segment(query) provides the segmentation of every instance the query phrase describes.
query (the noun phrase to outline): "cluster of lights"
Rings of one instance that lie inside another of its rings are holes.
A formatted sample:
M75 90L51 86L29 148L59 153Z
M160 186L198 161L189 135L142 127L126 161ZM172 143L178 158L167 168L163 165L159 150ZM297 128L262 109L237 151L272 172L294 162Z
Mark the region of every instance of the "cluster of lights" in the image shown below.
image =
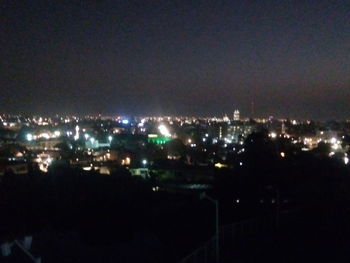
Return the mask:
M26 140L30 142L37 139L48 139L46 140L53 138L57 138L61 136L61 132L57 130L52 133L47 132L43 132L38 135L34 135L31 133L26 134Z
M36 160L36 161L39 165L39 169L44 172L47 173L48 171L48 167L52 164L53 158L49 155L48 155L43 154L39 155L37 159Z

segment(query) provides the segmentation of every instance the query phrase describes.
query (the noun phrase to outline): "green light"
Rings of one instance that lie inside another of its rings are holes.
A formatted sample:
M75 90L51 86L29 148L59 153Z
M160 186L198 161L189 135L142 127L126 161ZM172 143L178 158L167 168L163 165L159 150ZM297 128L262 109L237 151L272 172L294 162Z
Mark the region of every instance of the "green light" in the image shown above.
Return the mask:
M165 144L166 143L172 140L171 139L170 137L160 136L156 136L158 137L149 137L148 140L149 143L153 143L159 145Z

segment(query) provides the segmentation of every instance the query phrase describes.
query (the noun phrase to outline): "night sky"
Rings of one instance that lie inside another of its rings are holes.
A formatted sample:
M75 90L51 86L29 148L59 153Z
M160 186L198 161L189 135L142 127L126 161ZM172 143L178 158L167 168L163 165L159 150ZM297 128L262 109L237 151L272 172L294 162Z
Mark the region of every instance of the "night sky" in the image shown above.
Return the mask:
M234 108L239 108L244 116L251 116L251 101L255 103L255 117L272 115L279 117L326 119L350 117L350 1L335 0L297 1L234 0L226 1L166 1L116 1L20 1L1 1L0 26L1 59L0 74L0 112L6 113L47 114L85 114L172 115L221 116L225 113L232 115Z

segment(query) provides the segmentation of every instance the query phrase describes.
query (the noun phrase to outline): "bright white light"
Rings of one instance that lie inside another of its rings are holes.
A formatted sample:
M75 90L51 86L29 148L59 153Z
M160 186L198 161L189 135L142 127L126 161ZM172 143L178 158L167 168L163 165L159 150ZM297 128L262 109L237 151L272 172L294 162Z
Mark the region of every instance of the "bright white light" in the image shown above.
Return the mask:
M243 166L243 163L241 162L238 164L241 166Z
M333 156L335 153L336 152L330 152L329 156Z
M89 138L89 134L85 133L87 134L84 134L85 139L87 140Z
M113 138L112 136L108 136L109 143L110 142L111 142Z
M332 140L330 140L332 144L334 144L338 141L337 140L334 136L333 138L330 139Z
M167 137L171 137L171 135L168 129L165 125L162 124L158 126L159 131L162 135Z
M349 158L348 157L344 157L344 163L347 165L349 162Z
M204 135L207 137L210 135L207 133Z
M206 140L206 138L202 138L202 141L205 142Z
M32 141L33 139L33 135L29 133L29 134L26 135L26 139L29 141Z
M230 144L232 143L232 140L227 138L226 137L225 141Z
M278 135L274 132L270 133L270 135L271 138L276 138L277 136Z
M283 159L285 157L285 153L283 152L280 153L280 154Z
M75 127L75 131L78 132L80 129L78 125Z
M91 138L90 139L91 143L94 143L95 139L93 137Z
M152 187L152 191L157 192L155 191L159 191L159 186L155 186L157 187Z
M58 131L54 131L54 135L57 137L59 137L61 135L60 131L56 130Z
M129 124L129 120L127 119L123 119L122 122L124 124Z
M142 162L143 165L147 165L147 160L145 159L143 159Z
M38 136L41 137L42 137L46 139L49 139L50 137L48 133L42 133Z

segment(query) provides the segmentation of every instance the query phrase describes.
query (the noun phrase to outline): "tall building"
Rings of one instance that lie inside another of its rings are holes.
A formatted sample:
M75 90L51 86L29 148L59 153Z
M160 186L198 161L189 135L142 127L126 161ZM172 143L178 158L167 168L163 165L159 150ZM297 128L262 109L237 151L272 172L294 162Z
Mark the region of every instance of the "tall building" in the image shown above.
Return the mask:
M235 110L233 116L234 121L239 121L240 119L240 114L239 110Z

